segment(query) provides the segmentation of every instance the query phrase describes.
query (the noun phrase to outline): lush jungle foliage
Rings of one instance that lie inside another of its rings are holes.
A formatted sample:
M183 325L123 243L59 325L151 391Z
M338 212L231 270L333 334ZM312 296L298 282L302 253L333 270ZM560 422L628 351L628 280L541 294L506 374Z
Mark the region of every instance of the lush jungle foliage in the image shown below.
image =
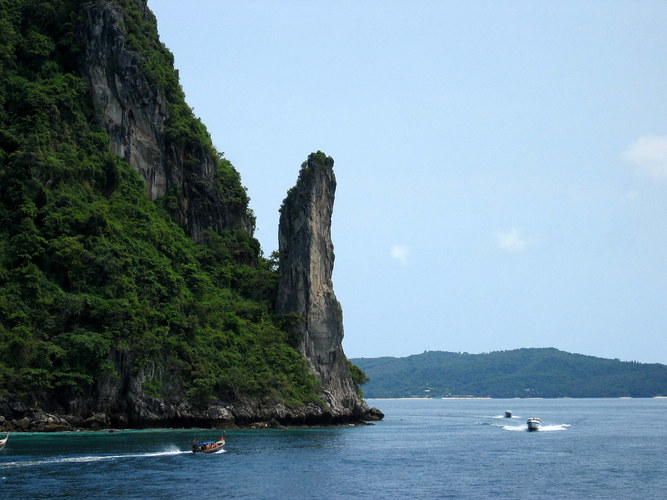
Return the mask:
M79 50L78 29L80 0L0 0L0 397L55 396L65 398L90 392L99 379L119 377L124 366L132 370L157 363L183 383L187 396L202 403L213 397L269 397L297 403L316 398L317 382L307 371L305 361L290 345L281 319L274 315L273 302L279 277L274 262L261 256L258 242L243 232L208 233L206 244L195 244L169 216L170 197L153 202L147 198L143 181L124 161L110 152L108 134L93 125L89 88L74 70ZM172 141L198 141L213 152L208 133L185 103L170 53L158 41L155 25L143 23L135 0L122 0L130 33L128 44L144 53L148 79L167 94L171 119L168 132ZM230 202L247 206L247 196L232 165L218 154L220 181L225 185ZM157 376L144 388L158 396L169 390Z
M522 397L640 397L667 396L667 366L660 364L645 364L600 358L568 353L552 348L538 349L522 349L481 354L442 352L428 352L403 358L360 358L351 360L367 373L371 380L363 388L366 397L433 397L466 396L507 398Z

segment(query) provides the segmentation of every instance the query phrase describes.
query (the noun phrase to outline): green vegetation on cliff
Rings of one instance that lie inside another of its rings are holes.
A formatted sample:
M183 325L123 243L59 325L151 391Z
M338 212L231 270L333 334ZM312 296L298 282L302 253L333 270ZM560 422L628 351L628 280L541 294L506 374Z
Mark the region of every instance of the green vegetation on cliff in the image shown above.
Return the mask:
M245 232L231 228L217 234L209 230L204 244L196 244L170 216L177 192L150 202L142 178L123 160L111 152L107 132L95 125L89 87L76 73L81 2L72 0L0 0L0 397L67 400L93 394L98 381L114 379L146 367L161 367L143 388L153 396L164 396L178 390L192 400L204 403L212 398L265 397L291 402L316 400L317 380L308 372L305 361L290 345L273 307L279 276L272 261L262 257L258 242ZM224 203L248 210L248 198L234 167L214 150L207 131L185 102L170 52L159 43L154 25L143 23L140 8L134 0L117 1L123 7L129 32L128 44L143 52L148 79L166 94L170 115L166 133L174 142L197 142L213 153Z
M667 394L667 366L660 364L646 364L607 359L564 352L553 348L533 348L478 354L443 352L433 351L402 358L385 357L377 358L359 358L351 360L365 371L371 380L363 386L364 396L374 398L397 397L432 397L465 396L507 398L522 397L650 397Z

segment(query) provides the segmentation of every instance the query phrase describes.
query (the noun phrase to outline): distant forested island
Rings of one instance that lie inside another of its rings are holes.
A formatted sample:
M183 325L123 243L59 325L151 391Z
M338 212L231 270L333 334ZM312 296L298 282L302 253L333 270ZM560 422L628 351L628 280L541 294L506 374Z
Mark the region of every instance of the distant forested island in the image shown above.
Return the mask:
M460 396L506 398L542 397L546 398L565 397L651 397L667 395L667 365L621 361L565 352L552 348L525 348L513 350L477 354L431 351L402 358L388 357L350 359L353 363L362 369L370 380L362 387L365 398L411 397L453 397Z

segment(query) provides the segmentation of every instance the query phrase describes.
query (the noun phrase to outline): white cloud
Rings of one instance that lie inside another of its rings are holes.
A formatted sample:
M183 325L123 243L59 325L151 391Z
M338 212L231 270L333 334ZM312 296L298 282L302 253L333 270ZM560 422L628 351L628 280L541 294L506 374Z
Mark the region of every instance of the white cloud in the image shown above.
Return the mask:
M640 173L654 178L667 179L667 136L647 135L640 138L628 147L622 154L623 159L633 164Z
M522 235L519 229L515 228L512 228L505 231L498 231L496 234L497 242L500 249L509 253L520 253L527 249L530 243L529 239Z
M400 262L405 265L407 262L410 254L410 250L408 246L404 245L395 245L391 247L390 254L392 258Z

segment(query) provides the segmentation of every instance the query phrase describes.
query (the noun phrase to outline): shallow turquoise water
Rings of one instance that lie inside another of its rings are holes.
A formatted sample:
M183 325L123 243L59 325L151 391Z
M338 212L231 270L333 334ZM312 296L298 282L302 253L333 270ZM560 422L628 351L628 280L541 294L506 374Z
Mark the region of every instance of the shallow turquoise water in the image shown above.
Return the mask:
M0 452L0 498L181 498L194 495L200 498L484 498L507 496L518 498L665 498L667 481L667 399L560 400L372 400L368 402L387 413L384 421L372 426L287 430L241 430L227 431L225 452L211 455L191 454L190 447L193 437L219 438L219 431L168 430L54 434L12 434L6 448ZM541 416L544 428L536 433L526 432L525 419L530 416ZM512 409L516 418L502 418L505 409Z

